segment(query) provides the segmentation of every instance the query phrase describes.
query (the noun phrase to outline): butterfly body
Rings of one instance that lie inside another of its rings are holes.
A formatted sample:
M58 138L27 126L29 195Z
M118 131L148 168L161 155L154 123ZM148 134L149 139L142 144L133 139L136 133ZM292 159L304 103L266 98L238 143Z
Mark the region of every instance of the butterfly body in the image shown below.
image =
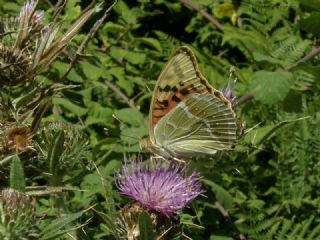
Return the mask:
M195 57L190 49L186 47L181 47L177 51L165 66L160 75L155 88L150 109L150 126L149 139L145 139L140 142L140 146L143 151L148 151L164 157L171 157L175 158L184 157L190 157L202 155L212 155L221 150L227 150L231 149L236 140L237 126L235 114L230 101L224 97L223 93L211 87L207 81L201 74L198 69Z

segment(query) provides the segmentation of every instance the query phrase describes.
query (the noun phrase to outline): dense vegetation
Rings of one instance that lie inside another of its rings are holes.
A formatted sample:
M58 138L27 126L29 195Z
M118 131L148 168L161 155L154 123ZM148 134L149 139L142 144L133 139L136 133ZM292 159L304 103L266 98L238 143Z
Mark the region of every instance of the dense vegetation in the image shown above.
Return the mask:
M182 239L204 239L217 240L240 239L320 239L320 167L320 88L319 47L320 3L315 0L258 0L254 1L204 0L194 1L142 0L136 1L120 0L109 10L114 1L93 4L94 12L72 41L52 63L45 57L40 69L32 69L33 76L24 82L13 83L11 78L4 78L5 51L0 47L0 92L0 188L11 188L28 193L29 197L36 200L36 215L25 213L20 216L21 225L14 227L19 234L7 239L19 239L24 234L30 238L41 235L35 239L121 239L121 232L116 220L120 212L130 200L120 195L115 185L114 170L120 170L125 155L135 159L139 154L139 140L148 135L148 111L153 88L157 78L166 61L179 46L186 45L192 48L199 62L201 72L216 89L226 88L229 78L237 79L234 91L237 101L236 113L245 125L244 135L240 138L234 151L222 152L212 157L195 158L189 166L201 173L205 197L201 196L180 214ZM79 17L84 9L92 7L87 1L69 0L57 15L56 2L49 1L39 1L37 9L45 9L45 24L55 21L62 24L57 35L62 36ZM10 16L18 16L24 0L10 1L0 0L0 11L1 21ZM22 139L19 146L12 146L9 135L18 134ZM1 35L0 46L7 44L5 36ZM149 236L141 234L141 239L153 239ZM0 213L6 215L2 202ZM31 219L36 226L26 224ZM142 154L143 158L147 158L149 154ZM146 233L151 229L142 228ZM165 235L164 239L174 239Z

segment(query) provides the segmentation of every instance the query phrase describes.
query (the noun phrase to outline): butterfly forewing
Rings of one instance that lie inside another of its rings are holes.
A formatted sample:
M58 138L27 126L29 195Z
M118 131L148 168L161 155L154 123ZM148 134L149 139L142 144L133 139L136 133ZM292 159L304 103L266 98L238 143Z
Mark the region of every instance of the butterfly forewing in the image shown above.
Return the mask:
M213 88L201 74L199 71L196 60L191 50L187 47L181 47L172 56L162 71L158 79L154 90L149 114L150 120L150 139L141 142L141 148L154 153L175 158L197 156L205 154L214 154L220 150L230 150L235 143L237 136L237 120L230 101L219 91Z
M196 60L191 50L187 47L180 47L173 55L167 63L159 77L153 93L153 96L150 108L150 136L153 143L154 141L154 135L153 128L159 121L182 101L186 99L195 93L208 94L216 91L199 72Z
M219 150L230 150L236 140L237 130L237 125L234 113L230 106L219 98L214 95L203 94L203 95L196 93L177 105L174 109L159 121L155 128L155 142L160 145L178 157L186 157L207 154L213 154Z

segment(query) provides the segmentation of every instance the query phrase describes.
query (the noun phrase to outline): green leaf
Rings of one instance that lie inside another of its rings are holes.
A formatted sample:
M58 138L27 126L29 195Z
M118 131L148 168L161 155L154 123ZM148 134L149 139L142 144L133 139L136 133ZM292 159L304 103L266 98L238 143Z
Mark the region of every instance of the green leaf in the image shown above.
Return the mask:
M74 228L71 224L74 221L82 216L83 212L79 212L77 213L69 214L65 217L57 219L52 220L45 225L42 229L40 240L46 240L57 239L57 237L61 236L66 233L75 229Z
M259 71L252 74L252 79L250 84L250 88L251 92L256 100L261 101L262 103L271 105L283 100L286 96L290 90L292 83L292 74L288 72L277 72Z
M298 0L300 3L306 7L308 7L315 10L320 11L320 1L318 0Z
M58 105L64 108L77 116L82 116L86 114L88 110L88 109L81 107L75 104L69 100L65 98L53 98L53 104Z
M133 64L141 64L145 63L146 59L146 55L145 53L133 52L132 51L128 52L125 56L125 59L129 62Z
M320 35L319 24L320 26L320 12L317 12L313 13L309 16L303 19L299 22L301 29L305 30L305 31L313 34L319 37Z
M103 69L100 68L95 65L85 61L83 62L82 62L80 67L86 76L88 81L96 81L101 77L103 73Z
M217 184L212 181L207 179L203 179L203 182L209 186L211 187L211 189L215 194L215 196L220 204L222 204L224 208L229 209L232 207L233 202L233 198L231 194L229 193L223 188Z
M278 64L282 66L285 66L286 63L283 61L276 58L270 57L272 56L265 55L261 53L257 52L253 52L253 56L254 60L259 61L257 62L261 62L265 61L273 64Z
M89 104L88 105L88 116L85 122L86 125L88 126L94 124L99 124L103 126L111 126L113 118L112 115L112 110L108 108L102 106L98 103L92 102Z
M102 33L106 33L110 31L113 32L122 32L126 30L126 28L122 25L112 22L107 22L104 26L102 30L101 29L101 33ZM101 34L102 36L103 38L103 35Z
M160 43L158 39L152 38L143 37L141 38L136 38L135 37L134 42L143 44L144 45L151 47L159 52L163 52L161 51L163 50Z
M10 168L10 188L14 189L20 192L25 192L26 185L24 171L21 161L18 155L14 155L13 158Z
M115 116L123 122L127 123L133 126L139 127L144 124L144 117L142 113L137 110L129 108L125 108L123 109L117 110L114 112Z
M131 127L125 128L121 130L121 140L126 143L130 144L134 144L138 142L139 142L139 140L148 135L148 132L146 127L142 126L143 127Z
M59 163L59 160L63 152L64 148L64 140L65 140L63 131L60 131L56 133L53 139L53 143L50 149L49 148L47 163L48 161L49 166L49 170L51 174L55 174L56 172L57 167Z
M140 213L138 220L139 224L140 236L140 240L154 240L155 238L155 234L153 230L153 228L152 221L149 215L145 210L144 212Z

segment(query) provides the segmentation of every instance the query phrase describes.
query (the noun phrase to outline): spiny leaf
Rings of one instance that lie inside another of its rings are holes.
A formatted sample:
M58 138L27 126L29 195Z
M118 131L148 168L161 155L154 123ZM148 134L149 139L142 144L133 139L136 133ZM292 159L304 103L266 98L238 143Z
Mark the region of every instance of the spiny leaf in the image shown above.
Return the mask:
M24 170L22 164L18 155L15 155L13 158L10 168L10 188L14 189L20 192L25 192L26 183L25 180Z

